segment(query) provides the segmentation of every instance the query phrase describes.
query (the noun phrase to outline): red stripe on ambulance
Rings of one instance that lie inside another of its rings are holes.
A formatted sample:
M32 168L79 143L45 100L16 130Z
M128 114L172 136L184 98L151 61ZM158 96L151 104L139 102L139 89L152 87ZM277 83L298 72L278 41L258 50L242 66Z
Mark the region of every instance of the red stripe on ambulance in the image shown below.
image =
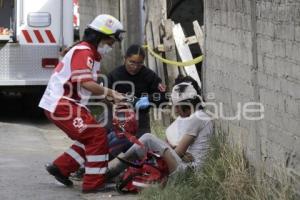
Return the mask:
M50 43L56 43L56 40L54 36L53 35L51 30L40 30L36 29L34 30L22 30L22 33L27 43L37 43L41 44Z
M27 30L22 30L22 32L25 38L27 43L33 43L33 41Z
M45 30L46 33L51 43L56 43L56 41L54 37L53 36L52 32L49 30Z
M35 30L33 31L35 35L38 40L39 43L44 43L44 40L39 30Z

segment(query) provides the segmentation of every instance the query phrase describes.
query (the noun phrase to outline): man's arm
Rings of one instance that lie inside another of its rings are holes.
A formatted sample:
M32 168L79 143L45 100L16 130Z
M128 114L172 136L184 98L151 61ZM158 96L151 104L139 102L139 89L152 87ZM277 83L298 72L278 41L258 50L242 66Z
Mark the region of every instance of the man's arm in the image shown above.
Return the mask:
M190 136L192 135L185 134L182 138L177 146L176 145L175 152L180 156L178 157L183 157L185 154L189 146L194 142L195 138L195 136Z
M100 85L94 81L85 81L87 82L82 82L80 83L82 87L89 91L95 95L105 95L114 99L115 103L117 103L124 99L124 96L120 93L111 89L104 87Z

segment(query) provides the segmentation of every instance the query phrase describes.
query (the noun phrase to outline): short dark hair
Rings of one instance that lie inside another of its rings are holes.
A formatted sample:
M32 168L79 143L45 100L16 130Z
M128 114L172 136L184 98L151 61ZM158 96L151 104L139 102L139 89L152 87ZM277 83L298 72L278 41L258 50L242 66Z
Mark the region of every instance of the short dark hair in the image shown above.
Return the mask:
M100 32L90 28L86 28L84 31L84 33L82 41L88 42L89 43L93 45L97 48L98 46L101 41L101 40L110 38L111 37Z
M86 28L84 31L83 39L82 40L75 43L69 47L65 48L60 55L65 56L69 50L78 44L82 42L82 41L87 42L91 44L97 48L101 40L109 38L111 36L109 36L97 31L90 28Z
M139 55L143 57L144 59L146 54L142 46L135 44L132 45L129 47L128 48L125 55L125 58L131 57L133 55Z

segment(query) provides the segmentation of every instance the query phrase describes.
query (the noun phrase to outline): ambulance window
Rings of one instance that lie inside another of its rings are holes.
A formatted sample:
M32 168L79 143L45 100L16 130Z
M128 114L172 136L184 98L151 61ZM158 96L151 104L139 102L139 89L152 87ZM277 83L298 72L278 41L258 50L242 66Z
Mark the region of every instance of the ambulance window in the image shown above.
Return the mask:
M46 12L32 12L28 14L27 19L27 24L31 27L47 27L51 25L51 14Z

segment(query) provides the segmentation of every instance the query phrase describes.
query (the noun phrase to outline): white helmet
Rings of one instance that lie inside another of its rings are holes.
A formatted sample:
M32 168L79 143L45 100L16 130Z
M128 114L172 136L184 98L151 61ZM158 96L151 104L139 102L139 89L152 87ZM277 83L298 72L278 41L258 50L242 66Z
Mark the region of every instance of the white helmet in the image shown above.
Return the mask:
M119 41L120 41L123 39L123 35L122 35L125 31L123 30L123 26L121 22L113 16L105 14L100 14L102 15L99 15L87 26L92 29L100 32L106 35L112 36L115 39Z
M177 104L181 102L183 102L187 100L191 100L197 98L198 98L201 100L202 100L201 96L197 94L197 92L196 90L190 82L183 82L178 84L173 87L171 95L171 99L173 104Z

